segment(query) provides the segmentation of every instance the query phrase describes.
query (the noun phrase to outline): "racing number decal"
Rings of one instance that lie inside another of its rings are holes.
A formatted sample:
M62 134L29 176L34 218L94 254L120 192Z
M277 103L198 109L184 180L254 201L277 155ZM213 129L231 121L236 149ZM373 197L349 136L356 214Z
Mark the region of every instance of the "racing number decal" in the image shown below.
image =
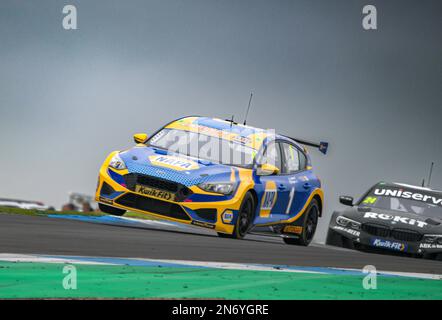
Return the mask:
M295 193L295 187L292 187L289 195L289 199L288 204L286 209L285 214L289 214L290 212L291 207Z
M273 207L274 201L276 197L276 190L270 190L265 192L263 203L261 209L264 210L271 210Z
M274 206L276 202L277 198L277 194L276 183L273 181L266 181L265 191L262 198L260 212L260 217L269 217L270 213Z
M377 197L373 197L369 196L370 197L365 198L363 202L365 204L375 204L377 201Z

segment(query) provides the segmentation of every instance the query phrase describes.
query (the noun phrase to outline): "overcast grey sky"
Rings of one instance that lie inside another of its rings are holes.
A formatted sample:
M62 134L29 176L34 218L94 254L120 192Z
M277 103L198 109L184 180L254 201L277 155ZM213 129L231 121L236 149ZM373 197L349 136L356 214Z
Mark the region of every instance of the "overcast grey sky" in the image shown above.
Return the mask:
M331 143L329 155L323 156L315 151L311 152L316 170L323 181L326 195L326 216L318 231L324 230L333 209L339 207L337 199L340 194L358 195L379 180L419 183L427 174L430 161L436 161L432 187L442 189L441 115L442 82L442 1L332 1L328 0L278 1L243 0L71 1L31 1L1 0L0 5L0 148L2 152L0 175L0 197L40 200L58 206L67 201L68 191L94 193L98 167L110 151L131 147L133 133L141 131L151 133L166 122L183 115L194 114L242 119L251 89L255 94L248 124L312 140L326 140ZM362 7L367 4L375 4L378 11L378 31L362 30ZM78 30L65 31L62 27L62 7L67 4L76 5L78 12Z

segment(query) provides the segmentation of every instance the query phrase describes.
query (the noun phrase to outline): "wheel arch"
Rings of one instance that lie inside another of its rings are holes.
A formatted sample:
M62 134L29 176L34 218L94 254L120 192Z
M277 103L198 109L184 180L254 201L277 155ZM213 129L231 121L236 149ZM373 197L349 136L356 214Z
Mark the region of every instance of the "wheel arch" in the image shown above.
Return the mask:
M247 190L245 194L248 192L251 193L252 196L254 200L255 204L254 212L255 214L253 218L257 217L256 216L257 211L259 207L258 202L258 196L256 191L252 188L248 190Z
M314 194L313 200L314 198L317 202L319 207L319 217L322 217L323 205L322 198L318 195L320 194L316 194L315 196Z

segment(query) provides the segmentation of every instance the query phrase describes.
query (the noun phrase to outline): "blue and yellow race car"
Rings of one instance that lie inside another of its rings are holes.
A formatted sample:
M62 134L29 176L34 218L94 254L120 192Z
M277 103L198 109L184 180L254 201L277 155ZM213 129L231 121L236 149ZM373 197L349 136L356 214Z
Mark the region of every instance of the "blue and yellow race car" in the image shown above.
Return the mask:
M189 116L171 122L153 134L150 138L145 134L134 134L136 145L129 150L112 152L106 159L100 169L95 198L103 212L114 215L122 215L127 211L139 212L182 223L213 229L222 237L241 238L256 228L265 226L284 239L286 243L306 246L312 241L323 206L323 194L320 181L313 171L310 158L305 147L300 146L299 140L276 134L272 131L239 124L233 121L205 117ZM317 146L325 155L328 143L313 144L301 140L302 144Z

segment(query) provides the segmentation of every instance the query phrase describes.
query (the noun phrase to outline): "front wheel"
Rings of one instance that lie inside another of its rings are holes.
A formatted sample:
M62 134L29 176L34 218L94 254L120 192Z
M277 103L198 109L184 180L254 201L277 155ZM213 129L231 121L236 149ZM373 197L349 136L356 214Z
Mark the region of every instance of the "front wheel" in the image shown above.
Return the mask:
M112 215L118 216L122 216L126 211L127 210L117 208L102 204L103 203L98 203L99 209L103 212Z
M312 240L314 236L318 222L319 216L319 207L316 199L313 199L310 203L304 215L304 219L302 232L298 238L283 238L284 242L287 244L293 245L308 246Z
M218 233L218 237L219 236L223 238L227 238L242 239L247 233L252 222L254 216L255 208L255 202L252 195L249 191L244 197L239 211L237 220L232 234Z

